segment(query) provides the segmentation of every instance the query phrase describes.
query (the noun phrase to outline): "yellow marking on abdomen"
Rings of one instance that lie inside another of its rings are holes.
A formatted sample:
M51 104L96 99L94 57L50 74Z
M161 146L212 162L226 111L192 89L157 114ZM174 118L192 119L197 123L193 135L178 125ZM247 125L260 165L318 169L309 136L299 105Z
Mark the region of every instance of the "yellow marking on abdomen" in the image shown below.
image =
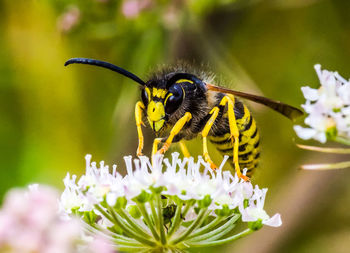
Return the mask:
M251 115L249 110L244 104L244 113L243 117L237 120L238 129L240 134L239 139L240 139L239 144L238 160L241 168L248 168L247 175L250 176L257 165L259 160L259 156L260 150L259 143L260 137L257 128L255 119ZM232 158L232 155L234 144L231 139L230 130L231 129L227 128L227 132L219 136L209 136L209 140L215 145L219 152L224 155L228 155ZM231 158L230 160L229 158L230 164L234 169L234 165ZM249 127L249 122L251 119L250 125ZM226 118L225 116L222 117Z

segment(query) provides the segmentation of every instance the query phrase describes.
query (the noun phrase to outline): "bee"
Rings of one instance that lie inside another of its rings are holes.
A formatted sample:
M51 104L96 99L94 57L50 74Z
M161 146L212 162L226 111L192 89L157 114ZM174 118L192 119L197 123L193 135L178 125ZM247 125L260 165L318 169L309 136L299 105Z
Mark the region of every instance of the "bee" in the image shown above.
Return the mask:
M130 78L141 86L141 100L136 103L135 110L135 118L139 141L137 151L138 156L142 155L142 151L144 144L144 139L141 127L145 118L156 135L153 144L152 154L164 154L169 148L172 143L178 142L185 157L190 156L183 140L190 140L201 134L203 145L203 156L205 161L209 163L212 169L218 168L210 157L207 143L209 139L223 155L228 155L231 166L236 172L239 177L247 181L258 165L260 153L260 138L256 122L249 109L239 98L244 98L269 107L292 120L302 115L302 111L292 106L264 97L246 93L214 85L203 73L189 72L182 68L169 68L154 74L148 81L144 81L134 74L122 68L107 62L84 58L72 58L66 62L65 66L75 63L93 65L109 69ZM247 168L247 174L243 175L241 168ZM162 145L158 151L158 144Z

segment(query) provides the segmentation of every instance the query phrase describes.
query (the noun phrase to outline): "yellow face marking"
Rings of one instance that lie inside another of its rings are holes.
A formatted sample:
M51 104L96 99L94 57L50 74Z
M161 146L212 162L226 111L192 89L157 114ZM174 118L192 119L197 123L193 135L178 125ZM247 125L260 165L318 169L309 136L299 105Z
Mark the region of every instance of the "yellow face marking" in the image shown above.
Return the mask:
M177 83L188 82L193 84L193 81L186 79L180 79L175 82Z
M163 127L165 121L164 120L165 113L163 104L160 102L151 101L148 106L147 109L147 118L152 129L157 132Z
M163 89L158 89L154 87L153 88L153 92L152 90L153 97L164 98L167 92L167 90Z

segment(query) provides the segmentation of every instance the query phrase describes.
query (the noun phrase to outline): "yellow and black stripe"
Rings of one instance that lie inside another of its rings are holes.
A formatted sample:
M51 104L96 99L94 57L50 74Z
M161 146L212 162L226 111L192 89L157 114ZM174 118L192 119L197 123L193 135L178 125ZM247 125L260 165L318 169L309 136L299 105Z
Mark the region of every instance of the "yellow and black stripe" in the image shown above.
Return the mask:
M238 148L239 163L241 170L247 167L247 176L251 176L254 170L258 164L260 154L259 141L260 138L255 119L252 116L249 110L243 103L236 99L235 102L235 113L237 125L239 132L239 150ZM212 135L209 136L209 140L215 145L222 155L228 155L231 166L235 169L233 158L233 152L234 142L231 135L229 127L223 127L217 129L213 131ZM228 125L228 119L227 112L223 112L221 119L218 119L218 126L223 125Z

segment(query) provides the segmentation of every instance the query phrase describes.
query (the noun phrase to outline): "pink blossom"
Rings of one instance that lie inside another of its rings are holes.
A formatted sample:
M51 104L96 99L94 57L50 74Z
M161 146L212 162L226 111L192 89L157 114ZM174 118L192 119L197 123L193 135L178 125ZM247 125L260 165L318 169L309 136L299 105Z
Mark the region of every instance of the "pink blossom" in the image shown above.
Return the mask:
M64 13L58 18L57 25L59 31L64 32L68 32L74 28L79 22L80 18L80 11L77 6L72 6Z
M111 253L115 252L113 249L113 247L105 238L101 236L97 236L88 246L90 252L107 253Z
M122 7L122 12L125 17L131 19L135 18L139 15L141 11L148 8L152 5L152 1L150 0L126 0L128 1L124 1Z
M82 244L82 236L83 228L80 220L74 218L63 220L58 210L58 193L55 189L45 186L31 185L29 191L21 189L13 189L8 192L5 198L3 207L0 211L0 252L6 249L10 252L15 252L28 253L32 252L45 253L55 253L78 252L78 245ZM108 253L113 252L107 243L103 244L102 240L92 238L88 248L91 252Z

